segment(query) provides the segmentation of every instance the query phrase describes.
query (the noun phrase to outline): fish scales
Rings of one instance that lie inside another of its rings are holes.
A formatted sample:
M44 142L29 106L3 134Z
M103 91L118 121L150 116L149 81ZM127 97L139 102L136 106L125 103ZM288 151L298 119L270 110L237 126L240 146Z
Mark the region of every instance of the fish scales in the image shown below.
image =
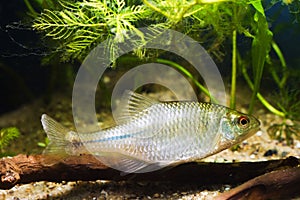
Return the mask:
M209 103L191 102L160 102L138 94L131 92L127 100L127 106L124 106L124 114L119 116L121 120L116 126L88 134L84 133L78 133L63 129L66 133L62 133L61 125L56 126L57 122L45 115L42 116L42 124L50 140L50 144L45 151L47 153L54 153L63 157L69 155L78 155L82 153L89 153L99 157L102 162L111 167L127 173L140 173L155 170L173 164L178 164L191 161L199 160L228 148L254 134L259 128L259 121L253 116L241 113L223 106ZM55 131L57 128L60 132Z

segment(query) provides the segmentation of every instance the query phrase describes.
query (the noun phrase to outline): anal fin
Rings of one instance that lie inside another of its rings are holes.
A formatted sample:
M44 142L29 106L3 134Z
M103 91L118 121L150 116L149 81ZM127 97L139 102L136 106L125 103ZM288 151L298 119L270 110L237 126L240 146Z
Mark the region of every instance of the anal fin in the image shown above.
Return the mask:
M136 158L119 153L111 152L109 152L105 154L102 154L99 158L101 162L109 167L110 167L125 173L125 174L130 173L144 173L153 171L158 170L166 166L167 165L161 165L158 163L153 163L149 162Z

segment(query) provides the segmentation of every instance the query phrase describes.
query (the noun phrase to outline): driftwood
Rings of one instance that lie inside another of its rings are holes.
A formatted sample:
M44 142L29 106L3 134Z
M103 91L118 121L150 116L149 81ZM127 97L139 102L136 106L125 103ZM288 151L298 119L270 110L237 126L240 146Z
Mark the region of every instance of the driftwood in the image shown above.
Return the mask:
M21 154L11 158L7 157L0 160L0 189L8 189L17 184L24 183L28 183L38 181L50 181L55 182L84 180L82 181L105 180L125 180L148 181L166 181L184 183L182 182L196 183L200 185L223 184L238 184L275 170L284 169L294 169L299 165L300 161L296 157L291 157L281 160L275 160L260 162L247 162L225 163L207 163L203 162L197 163L187 163L167 169L163 169L152 172L140 174L131 174L123 175L118 171L110 168L104 165L92 155L72 156L66 158L63 162L50 166L45 166L41 163L44 155L23 155ZM298 178L297 180L299 184L299 166L298 168Z
M233 189L218 196L215 200L240 200L253 199L257 200L270 199L290 199L294 197L300 196L300 167L296 167L294 168L284 169L270 172L252 179L241 185Z

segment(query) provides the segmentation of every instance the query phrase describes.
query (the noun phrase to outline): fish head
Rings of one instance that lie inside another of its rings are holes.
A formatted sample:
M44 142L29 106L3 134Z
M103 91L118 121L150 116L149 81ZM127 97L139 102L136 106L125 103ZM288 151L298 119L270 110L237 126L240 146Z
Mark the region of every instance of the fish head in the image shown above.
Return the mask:
M260 124L259 120L257 120L254 116L245 114L237 111L233 110L230 109L226 114L221 120L220 124L222 137L222 141L225 143L232 145L240 142L251 136L257 132L259 130Z

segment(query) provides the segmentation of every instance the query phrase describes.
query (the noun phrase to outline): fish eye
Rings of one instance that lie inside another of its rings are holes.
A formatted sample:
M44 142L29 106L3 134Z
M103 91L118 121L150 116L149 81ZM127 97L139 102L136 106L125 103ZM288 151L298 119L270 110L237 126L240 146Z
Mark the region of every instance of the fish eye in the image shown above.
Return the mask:
M246 116L240 116L238 119L238 125L243 128L249 127L248 126L250 122L249 118Z

